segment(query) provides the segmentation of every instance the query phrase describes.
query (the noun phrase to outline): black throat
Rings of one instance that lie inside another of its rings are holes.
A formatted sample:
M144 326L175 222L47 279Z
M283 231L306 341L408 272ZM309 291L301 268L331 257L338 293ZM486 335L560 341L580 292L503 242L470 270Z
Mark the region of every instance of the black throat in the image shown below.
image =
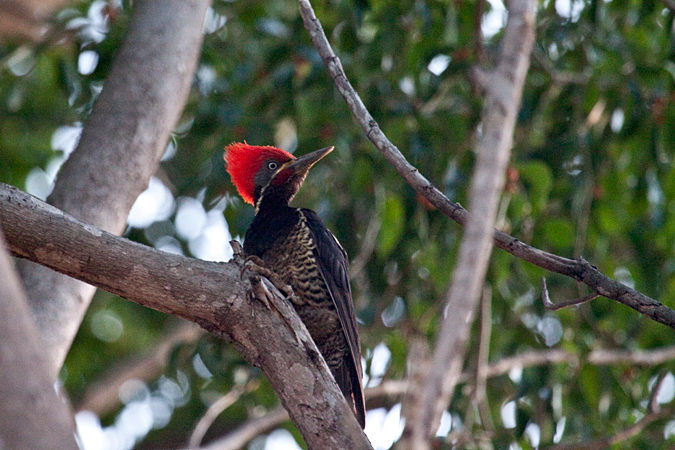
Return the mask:
M299 209L288 206L288 201L283 197L278 196L274 190L266 193L259 201L256 207L257 211L255 216L245 235L244 248L244 252L248 255L253 255L263 258L264 253L272 247L277 240L290 234L300 220L300 214Z

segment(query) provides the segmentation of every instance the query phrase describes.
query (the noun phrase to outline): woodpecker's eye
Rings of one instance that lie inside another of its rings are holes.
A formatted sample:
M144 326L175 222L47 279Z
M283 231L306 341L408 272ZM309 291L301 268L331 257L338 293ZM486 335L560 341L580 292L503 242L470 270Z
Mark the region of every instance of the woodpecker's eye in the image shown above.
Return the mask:
M278 163L274 161L269 161L271 162L268 162L267 166L269 170L276 170L278 167Z

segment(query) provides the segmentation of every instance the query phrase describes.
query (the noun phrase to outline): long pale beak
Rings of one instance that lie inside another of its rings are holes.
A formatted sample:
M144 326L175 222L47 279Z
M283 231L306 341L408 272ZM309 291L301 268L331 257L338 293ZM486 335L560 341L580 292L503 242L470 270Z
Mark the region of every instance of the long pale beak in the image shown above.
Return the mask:
M294 174L305 173L317 162L333 150L335 146L331 146L322 149L311 152L296 159L289 161L286 165L282 170L283 171L291 169Z

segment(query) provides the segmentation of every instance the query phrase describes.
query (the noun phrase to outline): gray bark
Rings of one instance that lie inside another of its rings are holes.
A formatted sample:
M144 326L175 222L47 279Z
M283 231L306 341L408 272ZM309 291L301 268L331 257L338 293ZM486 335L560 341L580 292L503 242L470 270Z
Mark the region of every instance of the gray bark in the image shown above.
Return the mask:
M135 10L124 42L118 53L105 85L86 123L78 146L59 172L54 190L48 199L49 203L84 222L115 234L120 234L124 231L129 210L140 193L146 188L151 177L156 171L172 130L179 118L189 91L202 41L203 19L211 0L142 0L134 3ZM19 266L43 345L51 358L49 372L55 380L96 288L34 264L22 262Z
M65 404L57 397L52 379L47 375L48 360L39 345L35 324L31 319L27 302L17 274L6 251L3 236L0 232L0 368L0 449L19 449L50 450L55 449L74 450L78 448L73 435L73 424Z

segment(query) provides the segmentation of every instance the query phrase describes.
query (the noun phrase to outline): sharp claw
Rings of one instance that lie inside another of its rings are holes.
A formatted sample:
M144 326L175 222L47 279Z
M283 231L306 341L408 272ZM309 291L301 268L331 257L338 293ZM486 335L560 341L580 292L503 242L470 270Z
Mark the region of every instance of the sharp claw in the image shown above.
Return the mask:
M288 298L293 297L293 290L288 284L284 282L278 274L265 267L264 261L256 255L251 255L246 257L240 274L242 279L244 278L246 272L251 272L267 278L272 284Z

